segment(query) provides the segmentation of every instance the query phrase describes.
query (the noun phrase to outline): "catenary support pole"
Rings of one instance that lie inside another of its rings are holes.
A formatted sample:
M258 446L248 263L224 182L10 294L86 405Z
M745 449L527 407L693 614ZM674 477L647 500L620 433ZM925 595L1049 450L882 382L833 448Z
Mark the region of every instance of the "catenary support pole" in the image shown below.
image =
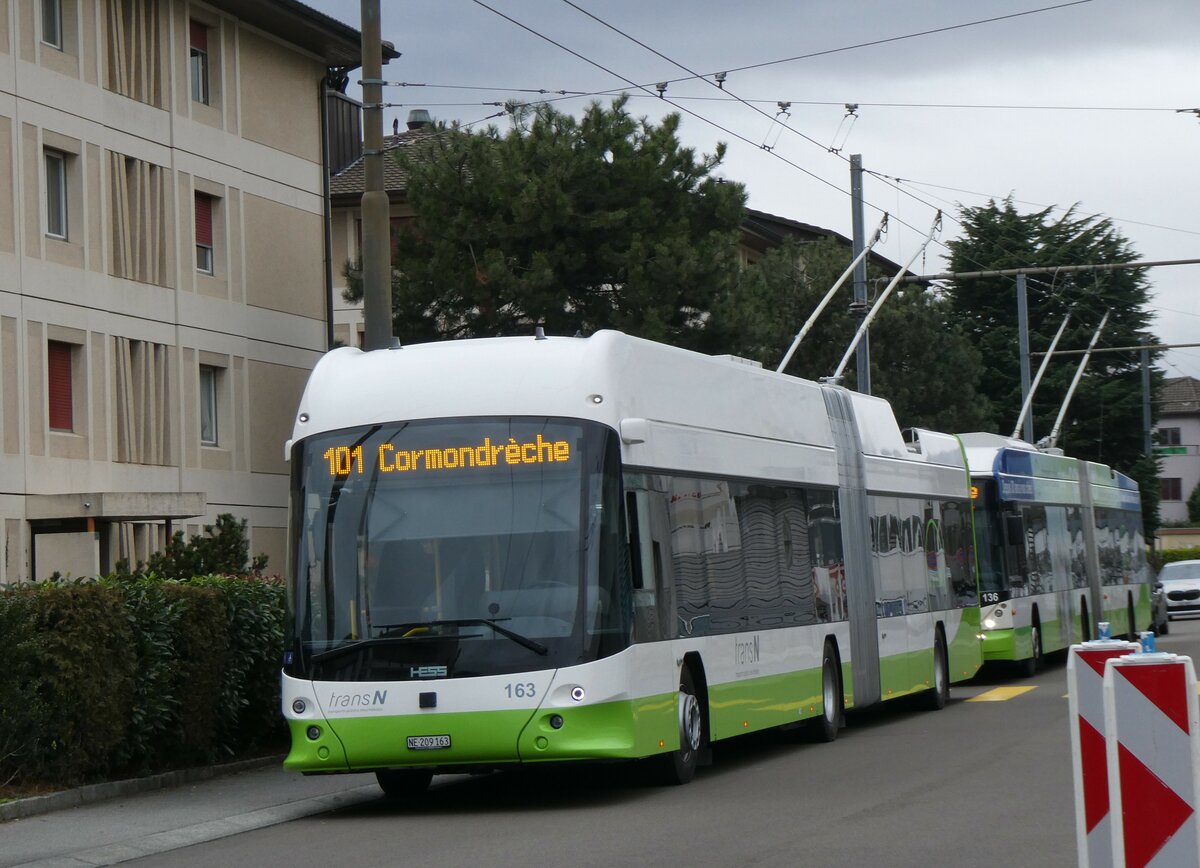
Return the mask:
M365 327L364 344L367 350L387 348L391 343L392 324L391 319L390 276L389 200L384 189L382 98L382 46L380 0L360 0L361 20L364 163L364 191L361 202L362 230L362 265Z
M1142 385L1142 402L1144 434L1144 453L1147 457L1152 455L1152 441L1151 386L1149 356L1148 346L1144 345L1140 352L1141 381ZM1143 339L1149 344L1148 337Z
M1016 278L1017 310L1019 334L1020 377L1023 405L1031 400L1029 332L1026 277L1025 273L1017 273ZM1024 438L1026 442L1033 443L1034 432L1032 414L1027 414L1024 418Z

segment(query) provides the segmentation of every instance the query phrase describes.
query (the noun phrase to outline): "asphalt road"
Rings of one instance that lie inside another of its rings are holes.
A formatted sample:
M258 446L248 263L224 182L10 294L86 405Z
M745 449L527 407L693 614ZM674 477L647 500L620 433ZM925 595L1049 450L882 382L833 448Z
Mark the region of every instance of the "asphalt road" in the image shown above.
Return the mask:
M505 865L560 863L582 866L649 865L726 866L840 865L1075 866L1076 859L1065 665L1053 659L1045 670L1030 679L994 673L953 689L950 704L938 713L890 705L853 716L834 744L814 744L777 734L751 736L715 747L714 762L685 787L664 788L643 782L634 768L612 767L437 778L420 809L406 809L379 798L285 823L151 856L128 864L152 866L273 865L302 866ZM1200 649L1200 621L1175 621L1170 636L1158 639L1158 650L1195 656ZM1033 688L996 701L977 700L997 688Z

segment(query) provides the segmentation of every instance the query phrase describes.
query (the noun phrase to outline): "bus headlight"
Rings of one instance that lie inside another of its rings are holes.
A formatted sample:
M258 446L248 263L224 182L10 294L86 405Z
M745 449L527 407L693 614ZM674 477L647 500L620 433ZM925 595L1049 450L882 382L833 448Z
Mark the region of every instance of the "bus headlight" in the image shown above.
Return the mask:
M989 617L984 619L983 623L983 627L988 630L995 629L996 626L996 622L993 618Z
M584 689L580 686L576 686L572 688L570 695L572 699L577 702L582 702L585 698L586 694Z
M320 739L321 735L321 729L319 726L313 725L307 728L306 733L307 737L312 741L316 741Z
M302 699L298 698L293 701L291 708L296 715L303 715L307 708L306 702Z

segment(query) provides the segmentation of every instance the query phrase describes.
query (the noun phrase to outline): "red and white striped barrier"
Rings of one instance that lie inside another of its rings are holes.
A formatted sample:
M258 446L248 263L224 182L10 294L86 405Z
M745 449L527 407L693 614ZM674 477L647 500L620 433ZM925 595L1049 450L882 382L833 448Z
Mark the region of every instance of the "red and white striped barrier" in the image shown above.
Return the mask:
M1097 640L1071 646L1067 666L1068 690L1070 709L1073 774L1075 796L1078 861L1080 868L1111 868L1113 861L1104 704L1103 679L1106 661L1138 651L1139 644L1118 640Z
M1139 653L1107 660L1103 683L1109 789L1112 823L1112 855L1114 868L1159 868L1200 865L1200 823L1196 815L1200 764L1200 722L1194 666L1191 658L1167 653Z

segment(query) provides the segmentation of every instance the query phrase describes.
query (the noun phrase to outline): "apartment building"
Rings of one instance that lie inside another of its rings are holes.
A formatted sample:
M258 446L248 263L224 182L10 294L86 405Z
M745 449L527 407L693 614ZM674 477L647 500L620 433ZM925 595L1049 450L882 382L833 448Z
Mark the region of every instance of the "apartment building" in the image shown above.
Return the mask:
M248 521L252 551L269 555L268 571L284 571L288 476L284 447L307 373L328 344L328 275L325 251L324 83L360 65L359 32L292 0L0 0L0 258L0 582L106 573L120 560L143 561L178 528L193 534L225 511Z
M1188 520L1187 500L1200 484L1200 380L1190 377L1165 378L1159 402L1159 421L1154 428L1155 454L1159 461L1160 495L1159 518L1165 522L1183 522Z

